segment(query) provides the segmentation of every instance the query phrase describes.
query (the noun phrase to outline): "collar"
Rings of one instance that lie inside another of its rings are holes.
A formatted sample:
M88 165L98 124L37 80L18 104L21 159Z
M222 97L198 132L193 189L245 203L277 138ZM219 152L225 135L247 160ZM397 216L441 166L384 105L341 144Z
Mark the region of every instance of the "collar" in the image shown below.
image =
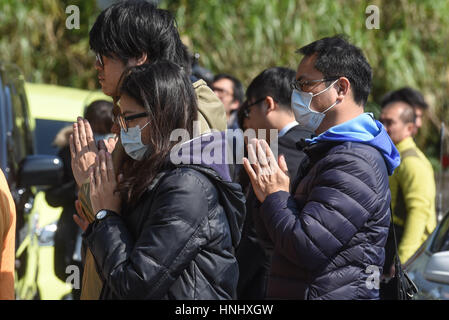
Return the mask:
M285 135L290 129L299 124L297 121L293 121L289 123L280 130L278 134L278 138L279 138Z
M397 149L400 153L408 149L412 148L416 148L416 145L412 137L407 137L409 138L406 138L397 144L396 147Z

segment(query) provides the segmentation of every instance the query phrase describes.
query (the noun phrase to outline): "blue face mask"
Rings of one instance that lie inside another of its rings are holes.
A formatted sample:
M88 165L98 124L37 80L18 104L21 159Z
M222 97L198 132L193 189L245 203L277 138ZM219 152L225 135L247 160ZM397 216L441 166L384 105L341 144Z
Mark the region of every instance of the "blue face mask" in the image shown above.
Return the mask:
M292 108L294 112L295 117L300 126L314 133L325 117L325 113L332 109L336 105L338 101L337 101L321 113L310 109L312 98L326 91L334 85L338 80L337 79L329 86L323 90L315 94L294 89L292 93L291 102Z
M121 141L126 153L135 160L139 161L143 159L147 150L148 150L149 146L142 143L141 135L141 131L149 124L149 122L141 128L137 125L136 127L128 128L128 132L125 132L122 127L120 133Z

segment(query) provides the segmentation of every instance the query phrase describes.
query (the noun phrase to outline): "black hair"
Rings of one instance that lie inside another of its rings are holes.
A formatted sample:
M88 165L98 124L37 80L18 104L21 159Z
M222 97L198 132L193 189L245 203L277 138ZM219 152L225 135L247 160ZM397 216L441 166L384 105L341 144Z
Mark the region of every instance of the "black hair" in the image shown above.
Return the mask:
M232 101L239 101L240 105L243 102L244 98L244 89L242 83L236 78L228 74L221 73L214 76L212 83L222 79L226 79L230 80L233 84L233 96L234 100Z
M372 70L361 49L351 44L341 34L336 36L323 38L305 46L296 51L308 57L317 54L317 56L314 67L323 74L324 78L341 77L346 77L350 82L355 103L362 106L366 104L371 88L372 74Z
M291 103L291 97L293 89L291 88L291 84L295 79L296 73L293 69L282 67L274 67L265 70L253 79L246 92L247 101L260 99L266 96L271 96L279 105L284 111L292 112Z
M189 77L183 68L169 61L162 60L157 62L130 68L125 71L120 82L120 95L126 94L137 101L148 113L150 132L150 139L149 148L152 152L141 161L131 161L131 165L124 168L124 180L119 184L118 189L127 202L134 203L139 199L158 172L170 166L169 153L179 141L170 141L171 133L176 129L185 129L191 137L193 133L193 123L197 118L197 104L196 95Z
M381 99L381 108L383 108L387 105L394 102L402 102L408 104L414 108L416 107L424 110L428 110L428 105L424 99L423 95L418 91L409 87L405 87L388 93Z
M90 48L95 52L110 57L116 57L126 64L130 58L140 58L145 52L150 63L162 59L171 61L183 67L188 74L190 74L191 66L191 60L190 55L186 47L180 39L175 20L171 13L167 10L159 9L149 2L142 0L131 0L117 2L101 12L89 33L89 42Z
M111 132L111 128L113 124L113 105L111 102L104 100L95 100L87 106L84 112L84 116L89 122L94 132L100 134L106 134Z

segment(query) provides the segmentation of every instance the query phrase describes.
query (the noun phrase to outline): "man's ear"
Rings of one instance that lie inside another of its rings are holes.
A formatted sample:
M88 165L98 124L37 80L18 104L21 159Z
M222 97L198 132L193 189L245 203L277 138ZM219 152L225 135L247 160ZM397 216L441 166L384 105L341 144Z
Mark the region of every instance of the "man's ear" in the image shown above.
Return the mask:
M416 127L415 123L410 123L412 122L406 124L407 132L409 132L412 136L415 133Z
M267 96L264 101L266 106L266 114L268 114L270 112L277 110L278 106L276 102L271 96Z
M337 100L338 100L342 101L346 95L348 95L349 92L351 87L350 81L345 77L341 77L337 83L335 84L337 87L337 95L338 93Z

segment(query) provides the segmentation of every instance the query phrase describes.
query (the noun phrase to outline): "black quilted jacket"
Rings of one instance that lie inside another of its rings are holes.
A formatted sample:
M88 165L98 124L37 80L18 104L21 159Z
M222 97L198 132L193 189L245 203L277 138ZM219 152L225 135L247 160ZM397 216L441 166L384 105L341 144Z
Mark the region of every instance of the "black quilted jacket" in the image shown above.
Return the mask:
M126 209L119 215L112 215L99 222L92 223L83 235L96 261L97 269L103 280L104 284L100 299L235 299L239 269L233 252L239 241L245 212L244 198L240 186L225 180L214 170L198 165L187 167L176 168L155 180L137 206L132 209Z

